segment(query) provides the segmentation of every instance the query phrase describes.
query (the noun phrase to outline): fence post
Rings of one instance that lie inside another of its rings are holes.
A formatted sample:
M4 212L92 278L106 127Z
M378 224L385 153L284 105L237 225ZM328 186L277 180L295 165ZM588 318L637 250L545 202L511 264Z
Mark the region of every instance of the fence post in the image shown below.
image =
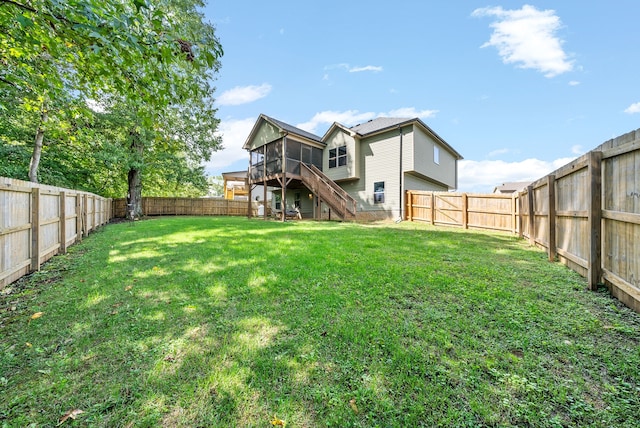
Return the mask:
M40 190L37 186L31 189L31 262L30 269L32 272L40 270L40 250L39 246L40 228L40 217L39 213L40 197Z
M517 193L516 191L513 195L512 193L511 205L510 210L511 208L511 231L514 235L517 231L516 226L516 197Z
M434 225L435 225L436 212L435 201L435 193L433 192L431 192L431 202L430 200L431 208L431 224Z
M531 245L535 245L535 215L534 196L534 192L533 188L530 184L527 188L528 193L527 195L529 208L528 211L529 216L528 220L529 226L529 241Z
M83 200L82 218L83 222L83 235L84 237L88 236L89 232L88 221L88 195L84 193Z
M61 191L59 197L60 195L59 220L60 252L64 254L67 250L66 243L66 192Z
M555 175L550 175L547 177L548 189L548 234L547 232L548 240L548 255L549 261L554 262L556 258L556 213L555 190Z
M464 193L460 196L462 196L462 225L464 229L468 229L468 197L467 193Z
M82 207L81 200L82 196L80 194L76 194L75 215L76 213L76 242L80 242L82 239Z
M597 290L601 275L601 247L602 193L602 182L601 171L602 151L589 151L588 166L589 193L588 225L590 232L589 243L588 278L588 284L591 290Z
M407 220L409 221L413 221L413 194L410 190L406 192L407 194L406 199L408 204L407 209Z
M92 197L93 204L92 202L93 208L93 218L92 229L94 230L97 228L98 224L97 199L97 198L94 194Z
M517 194L517 208L518 206L517 225L518 236L521 240L522 239L524 238L523 227L523 197L522 195L519 191Z

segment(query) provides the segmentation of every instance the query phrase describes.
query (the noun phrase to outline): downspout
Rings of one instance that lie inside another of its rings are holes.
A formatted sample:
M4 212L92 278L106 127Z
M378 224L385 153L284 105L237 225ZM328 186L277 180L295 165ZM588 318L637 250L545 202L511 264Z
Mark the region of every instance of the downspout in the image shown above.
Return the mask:
M402 128L398 125L400 139L399 144L400 148L399 161L399 216L395 223L398 223L403 220L403 135Z

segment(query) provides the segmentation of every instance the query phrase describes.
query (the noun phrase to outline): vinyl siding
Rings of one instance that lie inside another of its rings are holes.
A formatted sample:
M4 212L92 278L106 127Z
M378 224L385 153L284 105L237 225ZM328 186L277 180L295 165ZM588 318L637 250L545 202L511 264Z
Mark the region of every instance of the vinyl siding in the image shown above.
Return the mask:
M405 178L404 190L435 191L448 191L447 187L434 182L429 181L419 177L413 175L409 173L405 173L404 180Z
M281 137L279 129L270 123L266 121L262 121L257 130L253 139L251 140L249 150L253 150L258 147L262 146Z
M405 171L412 171L430 178L447 186L451 189L457 188L457 166L456 157L448 150L420 129L414 126L414 141L411 162L407 164ZM434 146L439 147L439 164L434 163Z
M287 189L286 194L286 203L282 205L287 207L285 209L294 209L295 193L300 193L300 212L303 218L313 218L314 212L314 199L309 199L308 195L312 192L303 187L298 189ZM276 202L276 195L279 196L282 194L281 189L276 189L272 191L270 205L272 210L275 210Z
M344 130L336 129L329 137L326 141L327 146L325 147L323 155L323 172L330 178L335 181L347 179L354 179L360 177L360 165L361 161L360 146L355 138L350 136ZM343 166L339 166L334 168L329 168L329 153L331 149L340 147L347 146L347 164Z
M395 130L390 132L362 140L360 144L360 179L353 182L339 183L347 192L358 201L358 211L384 211L389 213L388 217L396 217L400 214L399 163L399 132ZM374 182L385 182L385 202L378 204L374 203Z

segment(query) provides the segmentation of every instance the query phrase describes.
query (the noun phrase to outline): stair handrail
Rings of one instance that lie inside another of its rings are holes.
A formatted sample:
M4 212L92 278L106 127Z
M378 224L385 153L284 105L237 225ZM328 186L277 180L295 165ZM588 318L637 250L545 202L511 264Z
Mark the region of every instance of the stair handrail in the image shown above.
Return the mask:
M357 205L357 201L343 189L323 173L320 169L313 165L308 165L304 163L301 163L301 176L305 178L312 178L314 190L323 197L328 204L335 205L327 198L328 192L324 191L323 186L319 186L320 182L325 185L331 197L340 206L336 206L333 208L340 208L342 218L348 213L355 217ZM310 173L307 177L302 171Z

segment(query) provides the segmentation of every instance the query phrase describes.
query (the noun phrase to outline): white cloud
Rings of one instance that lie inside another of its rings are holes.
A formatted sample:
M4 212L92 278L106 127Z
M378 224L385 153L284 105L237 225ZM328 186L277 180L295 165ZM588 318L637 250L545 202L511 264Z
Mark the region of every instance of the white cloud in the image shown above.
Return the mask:
M348 110L343 112L335 111L324 111L315 114L309 121L295 125L299 128L313 133L317 133L317 128L321 125L330 125L336 122L348 126L363 122L377 117L376 113L370 112L361 113L357 110Z
M346 126L351 126L379 117L397 117L416 118L424 119L434 117L438 110L417 110L413 107L407 107L379 113L371 112L359 112L358 110L336 111L323 111L315 114L309 121L295 125L299 128L314 133L318 133L318 128L322 125L328 126L336 122Z
M255 101L268 95L273 87L269 84L265 83L261 85L238 86L224 92L217 98L218 105L238 105L250 103Z
M578 155L579 156L585 153L584 149L582 145L577 144L572 146L571 149L572 154Z
M638 103L631 104L628 108L624 110L624 112L629 114L640 113L640 102L636 102Z
M106 109L105 105L93 99L86 99L85 102L88 107L93 111L99 113L105 113Z
M433 117L438 113L438 110L417 110L413 107L408 107L389 111L388 114L380 114L380 116L394 117L407 118L416 118L425 119Z
M500 149L494 150L493 151L489 152L488 156L491 157L493 157L508 153L510 152L510 149L504 148Z
M553 171L565 165L573 160L573 158L561 158L550 162L537 159L527 159L522 161L512 162L508 162L500 160L486 160L480 161L466 160L462 160L458 162L459 171L458 190L460 191L484 193L493 191L494 187L506 182L533 181L541 178Z
M563 41L554 34L561 28L561 22L554 10L539 10L529 5L524 5L521 9L511 10L506 10L501 7L488 7L474 10L471 16L482 17L486 16L498 18L490 25L494 30L488 42L484 43L482 47L495 46L504 63L515 64L520 68L528 68L537 70L544 73L546 77L552 77L573 70L573 61L568 60L568 56L562 48Z
M576 86L580 85L581 82L573 80L569 82L569 85L572 86Z
M383 67L379 66L367 65L368 66L358 67L353 67L348 70L350 73L367 71L378 72L383 71Z
M364 66L352 66L348 63L336 63L338 64L333 64L325 66L323 70L342 69L347 71L350 73L365 72L363 71L379 72L383 71L383 67L381 66L368 65Z
M206 169L218 169L226 167L240 160L246 160L248 166L248 152L242 148L252 129L256 121L255 117L237 120L221 120L218 133L222 135L222 140L224 149L213 153L211 160L204 165Z

